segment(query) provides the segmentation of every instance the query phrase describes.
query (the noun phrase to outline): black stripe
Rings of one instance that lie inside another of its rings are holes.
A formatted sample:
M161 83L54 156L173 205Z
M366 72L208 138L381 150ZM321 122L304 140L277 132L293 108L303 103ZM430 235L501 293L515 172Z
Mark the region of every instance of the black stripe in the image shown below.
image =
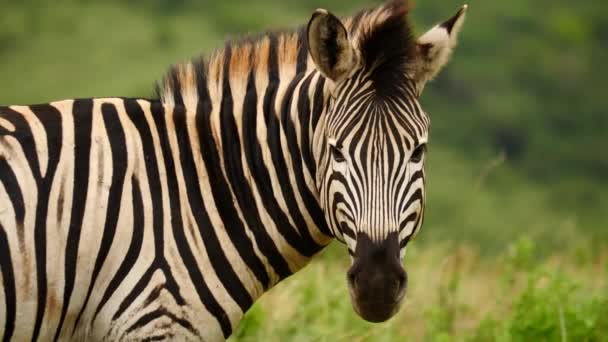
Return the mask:
M188 192L188 196L194 215L211 263L215 270L224 270L226 278L222 278L222 273L217 273L221 280L229 280L238 279L230 264L223 253L221 246L216 236L211 223L204 209L202 196L198 190L199 186L197 176L186 172L186 170L195 170L191 152L181 150L182 166ZM225 311L214 297L207 285L189 246L182 230L173 229L174 236L178 250L187 270L201 302L205 307L218 321L226 338L232 331L232 327ZM208 101L202 100L197 107L197 117L202 116L201 112L210 113L212 109L204 107L209 105ZM232 291L242 291L243 287L240 281L232 283ZM190 149L190 143L185 144L180 140L180 149ZM199 84L199 94L206 94L202 89L203 84ZM183 134L177 134L178 138L187 139ZM207 95L200 99L209 99ZM229 294L234 295L228 287ZM245 292L239 292L242 297Z
M117 309L114 313L112 317L112 321L116 321L130 306L144 291L149 284L153 275L159 269L154 267L149 267L133 287L129 293L123 299Z
M152 215L152 223L154 235L155 264L158 263L158 256L162 256L164 249L164 237L163 230L164 220L162 190L160 178L159 162L155 148L151 130L147 121L144 111L136 100L125 100L125 106L126 112L139 133L142 146L146 172L148 179L148 184L141 184L148 187L150 192L150 199L152 203L151 213Z
M61 317L56 332L54 340L58 340L66 317L75 283L77 260L83 221L87 198L90 167L90 158L92 134L92 120L93 100L88 99L86 100L75 100L73 110L75 142L74 151L74 169L73 198L71 212L71 219L68 232L66 249L65 254L65 283L63 295L63 303Z
M143 152L146 157L146 170L147 170L153 210L153 221L156 251L156 259L154 263L159 267L165 268L165 262L162 258L163 248L163 220L161 187L160 183L157 159L150 130L146 122L143 110L135 100L130 100L125 102L125 106L130 117L137 128L142 139ZM200 276L193 278L193 283L203 303L207 308L219 321L225 336L228 336L232 330L231 326L226 314L221 307L213 297L203 280L202 275L193 268L188 268L190 275L197 274ZM114 316L118 318L136 297L138 290L143 289L149 280L148 275L152 275L154 269L150 268L149 270L135 287L131 293L123 302ZM153 114L155 118L163 114L162 108L156 103L152 109ZM164 285L171 291L175 292L175 286L168 283ZM164 268L166 280L172 279L171 274ZM178 246L187 246L179 242ZM180 253L184 252L184 248L180 248ZM177 298L178 302L184 302L179 298ZM179 231L178 229L174 229L174 233ZM174 297L179 293L172 293ZM182 254L183 259L186 254Z
M46 304L47 288L46 261L46 228L49 199L53 182L61 155L63 136L63 131L61 117L61 113L54 107L50 105L38 105L29 107L44 127L47 136L48 158L48 164L45 178L41 179L36 179L38 186L38 195L34 233L35 252L36 264L37 293L38 295L36 317L32 339L32 341L37 341L43 321Z
M408 180L406 177L402 177L397 184L397 188L400 189L403 185L403 183L407 180L408 182L405 189L403 193L405 197L406 196L407 196L412 186L415 181L421 178L424 180L424 173L423 169L418 171L414 172ZM405 206L402 204L400 208L400 212L402 212L405 210Z
M121 304L118 311L114 314L114 318L119 317L129 306L136 297L145 287L151 276L155 270L160 269L164 272L166 282L165 287L175 299L178 305L182 305L186 304L179 292L179 288L174 278L171 273L163 254L164 250L164 216L162 198L162 192L159 168L160 167L154 146L151 130L148 124L143 111L136 99L129 99L125 101L125 109L131 120L137 129L142 140L143 154L145 157L145 166L148 177L150 194L152 203L153 229L155 258L150 268L144 275ZM151 111L154 121L164 120L164 109L159 103L152 103Z
M144 327L150 323L156 320L163 318L168 318L171 322L176 323L200 339L201 337L199 332L186 320L178 317L161 306L159 309L150 312L143 315L125 331L125 336L132 332L136 330ZM167 324L164 321L163 324Z
M407 114L411 115L412 108L407 103L402 103L402 105L392 101L386 101L385 104L390 112L395 113L406 113L406 115L400 114L402 115L394 115L394 117L407 131L414 139L417 139L417 131L413 124L408 119ZM408 150L412 147L407 146ZM405 107L401 106L405 104Z
M341 114L342 116L339 120L337 119L332 122L332 126L339 126L339 130L340 130L337 143L339 145L343 145L343 142L348 135L358 126L359 126L362 120L365 120L365 116L369 116L369 111L373 110L375 106L372 96L369 92L362 93L367 98L362 98L356 101L354 99L350 107L344 107Z
M310 74L300 87L298 98L298 104L297 108L299 116L300 126L300 134L302 159L303 159L307 169L308 169L313 177L316 175L316 167L313 156L310 141L310 133L311 135L310 125L312 114L311 107L311 103L309 95L311 84L314 74Z
M14 210L16 222L16 231L21 250L24 250L24 229L23 225L25 216L24 199L15 174L6 159L2 156L0 159L0 181L4 186Z
M312 125L313 131L317 129L318 123L325 108L325 98L324 96L325 78L321 77L314 87L316 87L313 102L313 109L311 115ZM313 169L313 174L316 174L316 168Z
M204 103L209 100L209 96L207 88L207 71L205 65L205 63L201 60L197 61L193 61L194 69L194 73L196 76L197 91L199 100L199 103Z
M0 269L2 276L5 301L5 310L6 320L4 329L4 333L2 341L9 342L14 332L16 316L16 284L14 276L14 272L12 263L10 247L4 227L0 224Z
M403 122L402 125L409 127L409 133L415 141L414 145L418 145L418 136L423 134L423 129L420 123L416 119L416 113L417 111L416 106L411 103L407 102L399 101L394 101L394 103L388 103L392 108L393 113L405 113L400 115L395 115L395 119L400 122ZM391 100L386 102L392 102Z
M233 110L234 106L232 94L230 87L230 59L226 57L226 62L224 68L222 100L220 108L220 121L223 152L224 169L229 183L240 208L245 222L252 233L260 251L265 255L270 265L280 277L282 279L287 277L292 274L286 261L281 254L274 242L270 237L261 221L255 199L248 181L245 177L243 169L241 154L241 146L239 134L236 124ZM295 247L298 247L297 241Z
M142 340L142 342L146 342L163 341L169 341L175 336L171 335L153 335L155 336L146 337L146 338Z
M208 173L211 190L214 198L217 210L224 224L227 233L242 259L257 278L266 290L270 284L269 276L261 260L255 253L252 242L247 235L244 226L239 217L232 198L230 189L222 172L220 156L212 133L210 111L198 111L196 119L197 128L199 136L202 157ZM230 49L227 49L226 56L230 56Z
M328 180L327 181L328 187L331 187L332 183L335 182L343 185L344 189L344 193L338 193L334 194L334 202L338 203L342 202L344 206L354 214L360 211L358 207L358 201L353 201L353 204L357 207L353 208L344 198L345 195L349 198L354 199L361 195L362 193L358 188L352 189L351 187L347 186L348 184L347 180L345 179L343 175L337 172L332 172ZM338 208L332 208L332 213L335 213ZM354 224L354 219L352 219L352 220Z
M304 255L309 254L300 247L301 239L297 232L295 227L290 223L289 219L281 208L270 185L272 181L267 168L264 162L262 148L257 138L257 103L258 98L255 86L255 74L251 72L248 79L247 89L243 106L242 124L243 144L246 160L255 183L264 207L271 217L279 232L292 247Z
M366 91L359 91L360 84L366 84L358 81L361 76L361 72L357 72L352 78L348 79L342 84L338 90L337 98L335 101L334 107L342 111L342 116L350 114L345 110L350 108L349 104L356 103L360 97L366 93ZM343 117L335 117L331 120L343 120Z
M308 37L306 28L302 27L298 32L298 52L296 68L296 74L299 74L305 72L307 68L308 56L309 56L308 47Z
M283 154L283 148L280 137L281 135L281 124L276 114L277 91L280 84L276 37L270 36L270 47L268 65L269 83L264 96L263 104L264 118L266 122L267 130L267 144L275 170L284 200L290 215L297 226L300 234L309 234L308 227L304 224L305 220L298 206L289 177L290 170L287 167ZM286 93L286 98L289 99L293 93L296 82L292 82ZM311 256L311 250L302 252L303 254ZM282 108L284 114L287 105L283 104Z
M410 237L410 238L413 236L420 230L424 223L425 217L424 203L422 203L422 207L421 211L418 216L418 218L414 226L414 228Z
M418 201L422 202L423 196L422 190L423 189L419 188L415 190L415 191L404 205L402 205L400 209L401 209L400 212L404 212L414 203ZM414 182L414 180L412 180L410 184Z
M175 68L171 74L173 90L173 94L174 102L176 106L183 106L184 102L183 101L183 97L181 91L181 86L179 76L178 67L175 67Z
M184 234L184 228L181 213L181 206L179 193L179 189L173 155L170 147L168 134L165 120L166 116L161 114L163 113L161 105L153 104L153 111L165 164L165 169L167 177L169 202L171 213L171 221L174 235L176 242L179 246L180 254L184 260L188 259L187 268L190 274L195 273L194 268L198 270L196 259L186 249L188 243ZM219 320L226 338L231 334L231 329L230 322L223 319L228 316L217 302L216 302L209 290L204 298L204 304L208 304L213 309L212 314ZM185 114L183 107L178 109L172 114L176 117L180 116L185 120ZM192 282L205 284L201 273L196 275ZM187 135L187 129L174 132L178 136ZM170 269L167 269L165 273L170 273Z
M303 75L295 78L285 93L281 108L282 112L282 125L286 138L288 150L291 156L291 173L295 174L296 186L307 210L316 226L327 235L330 236L329 229L326 224L325 216L316 198L310 191L306 183L302 166L302 150L308 149L308 146L299 147L297 139L297 133L291 117L292 106L295 89L302 79ZM312 256L321 250L322 246L318 245L311 236L307 226L303 225L300 229L300 233L303 239L301 248L305 249L310 254L307 256ZM279 157L283 157L282 153Z
M388 101L394 102L398 107L406 107L405 111L408 115L406 117L414 122L417 129L417 134L421 135L425 132L426 124L424 123L426 114L423 113L415 100L415 98L409 89L409 84L404 81L404 84L398 87L398 90Z
M416 213L412 213L400 224L399 229L399 233L401 233L409 223L414 221L417 220L418 214ZM414 232L416 227L413 228L412 233Z
M112 157L112 180L109 192L105 223L100 248L96 258L91 280L84 303L76 319L72 335L75 333L83 313L86 308L100 271L110 251L111 246L115 236L119 215L123 189L126 175L127 165L127 155L125 134L117 112L115 106L106 102L101 107L104 122L111 149Z
M406 162L407 160L405 157L406 151L403 146L406 144L407 139L402 137L398 125L392 118L387 116L385 121L386 123L387 131L390 131L391 136L396 140L395 144L390 146L391 150L391 156L388 156L392 162L396 157L395 155L398 153L400 157L400 163L397 167L401 167L403 162Z
M411 181L407 177L409 173L407 169L408 165L405 165L406 169L405 168L406 172L404 172L402 176L401 174L395 185L395 189L397 189L396 193L395 191L396 197L400 191L399 190L405 185L403 184L407 181ZM407 196L407 192L409 191L411 184L407 184L409 185L406 185L406 192L404 192L404 195ZM409 160L406 158L401 158L403 162L401 165L409 163ZM402 199L397 197L394 199L398 202L396 203L401 203ZM415 176L415 174L411 176Z
M388 116L380 116L380 127L381 132L384 132L383 137L384 142L382 146L381 152L386 152L386 157L382 153L382 160L386 159L388 163L389 169L389 177L393 176L392 175L391 171L394 171L395 154L395 150L394 145L397 144L397 139L394 143L392 140L393 137L400 138L392 134L393 132L389 126L393 126L390 121L391 118Z
M132 225L133 235L129 247L122 263L106 289L93 317L92 322L94 322L98 314L120 285L122 281L126 278L130 270L132 269L140 255L143 243L144 235L144 207L141 190L137 179L134 175L131 180L133 211L133 227Z
M200 186L189 135L188 134L186 118L183 113L175 113L174 119L177 135L180 152L180 160L188 198L199 233L204 244L210 262L219 279L224 287L244 312L252 305L253 301L246 288L241 282L225 254L213 227L205 208L203 197L200 191ZM214 298L207 286L194 256L182 231L174 231L174 235L178 249L203 304L220 319L227 316ZM208 94L204 96L199 103L199 111L210 111ZM223 325L230 326L228 321Z
M10 122L15 128L15 132L11 134L19 143L23 148L23 152L34 177L36 180L40 180L42 176L40 172L40 162L37 155L37 149L40 148L36 144L32 130L31 130L27 121L22 114L9 108L5 108L2 113L2 118Z
M422 222L424 219L424 213L423 211L421 215L418 215L418 217L415 224L414 223L414 228L412 231L412 233L405 238L400 242L400 249L405 248L413 236L415 235L417 228L421 227L422 223Z
M364 163L358 167L353 168L356 177L361 180L361 186L364 187L366 182L364 174L367 167L365 163L367 160L368 154L367 137L363 135L368 132L368 127L370 124L372 117L371 115L363 115L359 121L363 121L360 125L359 129L353 133L348 133L353 135L352 140L354 143L350 144L349 149L350 155L356 155L356 150L360 143L362 146L358 161L359 159ZM365 107L361 108L361 112L367 112L372 110L374 104L370 103L365 105ZM353 186L357 189L353 190L360 195L365 190L360 188L356 182L352 182ZM350 131L352 132L353 127Z
M164 157L166 179L168 184L169 208L171 211L171 226L182 231L183 229L179 199L179 194L174 194L178 187L175 175L175 171L173 159L169 145L166 121L166 114L164 108L160 103L156 102L151 104L151 111L160 141L161 152ZM154 227L155 240L157 241L156 258L155 265L163 271L166 281L165 288L175 299L178 305L185 305L185 301L181 295L178 283L172 273L171 268L164 256L164 241L165 227L161 225Z
M160 296L160 295L164 289L163 284L158 284L150 293L146 298L143 304L143 307L146 308L151 305L151 304L156 303Z

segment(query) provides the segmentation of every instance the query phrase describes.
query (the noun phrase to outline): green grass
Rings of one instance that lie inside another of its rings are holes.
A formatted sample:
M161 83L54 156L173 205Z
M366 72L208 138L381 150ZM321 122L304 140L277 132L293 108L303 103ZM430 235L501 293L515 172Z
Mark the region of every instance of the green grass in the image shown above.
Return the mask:
M231 339L232 342L243 341L601 341L608 336L608 254L581 258L576 247L553 256L537 258L538 248L531 239L521 238L495 257L481 258L477 248L463 244L447 244L432 246L415 244L409 249L406 261L410 279L407 299L400 313L386 324L367 324L353 312L347 291L345 277L348 263L343 246L334 245L304 270L279 285L255 304Z

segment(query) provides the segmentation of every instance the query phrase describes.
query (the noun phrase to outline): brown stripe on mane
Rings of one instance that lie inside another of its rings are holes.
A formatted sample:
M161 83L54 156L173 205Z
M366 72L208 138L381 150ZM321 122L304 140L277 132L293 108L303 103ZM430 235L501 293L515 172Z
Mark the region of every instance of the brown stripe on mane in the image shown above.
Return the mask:
M188 107L195 106L198 100L197 89L201 80L205 80L208 86L221 89L222 73L228 48L231 56L229 61L231 82L246 82L250 71L254 71L259 77L267 73L271 36L277 52L279 68L296 67L301 49L307 49L303 33L304 27L295 30L267 33L257 37L247 37L227 42L224 48L212 53L206 61L200 57L186 63L173 65L157 85L157 96L165 104L171 105L176 104ZM406 17L411 8L408 0L394 0L378 7L362 11L355 16L344 19L344 24L350 32L350 38L361 57L362 67L381 70L377 78L381 78L385 75L402 72L404 67L415 50L413 35ZM313 63L309 56L307 63L307 70L311 70ZM206 73L203 75L196 75L195 70Z

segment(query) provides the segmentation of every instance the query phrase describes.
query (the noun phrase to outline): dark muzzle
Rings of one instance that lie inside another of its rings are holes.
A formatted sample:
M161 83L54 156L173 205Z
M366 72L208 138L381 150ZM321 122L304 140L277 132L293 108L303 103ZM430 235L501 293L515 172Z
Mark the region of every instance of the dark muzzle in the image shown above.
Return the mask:
M347 274L349 287L353 306L356 312L364 319L371 322L384 322L397 313L404 297L407 283L407 275L401 264L399 256L399 245L397 233L390 234L387 239L379 242L372 241L366 234L359 233L357 237L357 244L353 264Z

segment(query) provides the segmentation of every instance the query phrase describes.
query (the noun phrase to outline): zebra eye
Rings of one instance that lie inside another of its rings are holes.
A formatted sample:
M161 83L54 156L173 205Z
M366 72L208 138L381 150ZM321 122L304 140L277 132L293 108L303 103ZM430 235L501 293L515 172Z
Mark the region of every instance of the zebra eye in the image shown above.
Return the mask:
M422 160L426 151L426 144L422 144L415 149L410 159L411 162L418 163Z
M335 146L331 145L330 148L332 156L334 160L335 161L339 163L345 162L346 160L346 159L340 150Z

